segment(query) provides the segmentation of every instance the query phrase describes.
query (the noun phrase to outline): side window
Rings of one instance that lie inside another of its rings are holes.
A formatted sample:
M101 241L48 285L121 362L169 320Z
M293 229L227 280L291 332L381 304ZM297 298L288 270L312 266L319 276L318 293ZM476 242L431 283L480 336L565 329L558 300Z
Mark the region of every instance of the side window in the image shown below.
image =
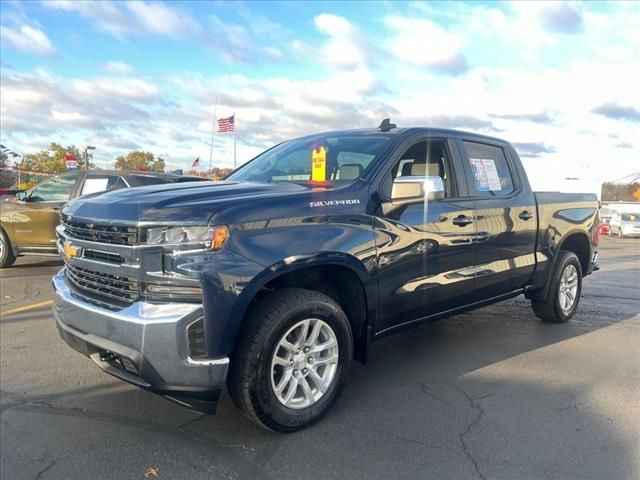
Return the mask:
M490 145L468 141L462 141L466 152L466 159L469 163L473 175L472 179L473 181L471 186L479 196L485 196L489 197L498 196L505 196L511 194L514 190L514 183L512 173L502 148Z
M44 182L34 187L29 196L29 201L34 202L65 202L70 199L71 194L74 192L79 176L77 173L72 175L68 175L58 176Z
M445 188L445 198L452 198L457 196L457 191L454 178L451 159L445 140L428 140L419 142L408 148L394 166L390 174L385 180L383 188L384 196L390 197L393 180L398 177L425 176L438 176L442 178Z
M111 190L115 189L121 177L114 175L107 175L89 174L84 183L81 193L83 195Z
M118 177L118 179L114 187L112 188L115 190L129 187L125 181L122 177Z

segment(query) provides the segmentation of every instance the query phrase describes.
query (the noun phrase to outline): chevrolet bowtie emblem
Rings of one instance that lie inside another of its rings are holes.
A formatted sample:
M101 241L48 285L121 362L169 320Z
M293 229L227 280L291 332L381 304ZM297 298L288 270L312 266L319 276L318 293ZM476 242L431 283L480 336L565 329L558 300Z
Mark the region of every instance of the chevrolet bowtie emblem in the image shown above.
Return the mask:
M64 253L67 258L71 258L80 256L81 250L80 248L76 247L74 247L71 243L67 241L68 242L64 242L63 249Z

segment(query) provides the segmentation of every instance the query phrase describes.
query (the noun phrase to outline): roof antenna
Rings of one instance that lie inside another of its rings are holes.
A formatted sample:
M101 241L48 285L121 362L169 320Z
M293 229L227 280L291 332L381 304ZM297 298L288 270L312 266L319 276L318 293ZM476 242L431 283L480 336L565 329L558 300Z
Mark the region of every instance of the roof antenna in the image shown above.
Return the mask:
M380 124L378 128L378 131L383 132L387 132L394 128L396 128L397 124L391 123L389 118L385 118Z

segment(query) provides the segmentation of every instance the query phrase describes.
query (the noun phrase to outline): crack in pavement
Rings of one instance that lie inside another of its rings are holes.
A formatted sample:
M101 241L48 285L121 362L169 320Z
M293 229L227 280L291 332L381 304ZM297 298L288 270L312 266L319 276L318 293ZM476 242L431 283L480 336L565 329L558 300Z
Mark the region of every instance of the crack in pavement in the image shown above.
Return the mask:
M481 420L484 413L484 409L481 404L477 403L479 401L490 397L494 394L490 394L473 398L465 391L460 387L456 387L465 397L469 403L470 407L477 412L476 416L471 421L463 432L459 434L459 439L465 456L470 460L474 467L475 473L481 480L488 480L480 471L478 462L470 451L465 438L471 431L474 426Z
M201 415L178 426L179 429L183 429L190 425L191 425L204 419L207 415L205 414L201 414Z
M428 382L424 382L420 387L421 391L426 395L441 403L445 404L450 406L452 404L447 401L441 398L430 391L428 387Z
M582 405L586 404L586 402L579 402L575 403L566 407L561 408L557 409L557 412L562 412L567 411L572 409L579 410L579 407Z
M43 475L56 464L56 460L52 460L46 467L38 472L34 480L39 480L42 476Z

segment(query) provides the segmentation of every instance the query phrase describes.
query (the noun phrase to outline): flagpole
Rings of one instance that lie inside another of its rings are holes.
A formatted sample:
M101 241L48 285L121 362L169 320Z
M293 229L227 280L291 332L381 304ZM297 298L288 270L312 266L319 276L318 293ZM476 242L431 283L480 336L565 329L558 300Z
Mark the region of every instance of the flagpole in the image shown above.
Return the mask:
M236 121L236 115L234 111L233 118L234 122L233 123L233 134L234 132L233 141L234 163L234 171L237 167L236 158L236 126L237 122Z
M215 131L217 112L217 95L215 96L214 105L214 113L212 125L212 133L210 147L210 153L209 166L208 173L210 174L212 167L212 161L213 153L214 141Z

